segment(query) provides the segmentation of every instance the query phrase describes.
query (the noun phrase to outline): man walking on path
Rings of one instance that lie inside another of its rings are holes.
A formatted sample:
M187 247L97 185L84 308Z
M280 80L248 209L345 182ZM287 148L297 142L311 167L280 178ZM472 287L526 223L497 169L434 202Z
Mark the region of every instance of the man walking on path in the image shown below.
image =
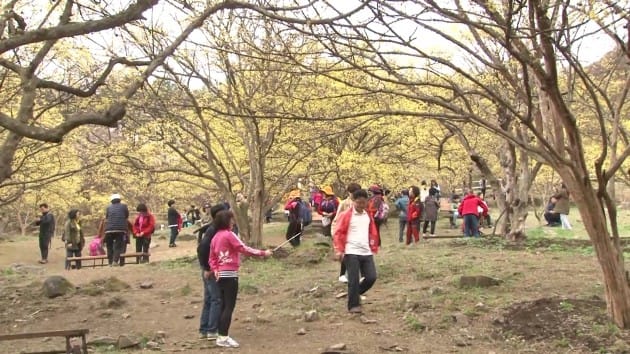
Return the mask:
M335 255L338 260L342 260L346 264L348 283L348 309L350 313L362 313L360 296L369 290L377 279L376 269L373 256L378 250L379 237L377 227L373 218L366 210L368 199L368 193L362 189L353 193L353 207L343 212L339 215L334 236L334 242ZM361 282L361 276L365 279Z
M55 220L53 215L49 211L49 206L45 203L39 204L39 208L42 214L40 218L36 223L39 227L39 245L41 256L39 263L42 264L48 263L48 253L50 246L52 237L54 236L55 226Z

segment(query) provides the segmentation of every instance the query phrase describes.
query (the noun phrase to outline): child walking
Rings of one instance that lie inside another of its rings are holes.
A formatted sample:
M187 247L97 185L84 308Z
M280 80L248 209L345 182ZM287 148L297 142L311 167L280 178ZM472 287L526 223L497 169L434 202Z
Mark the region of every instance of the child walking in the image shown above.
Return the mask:
M272 255L272 251L254 249L247 246L231 231L234 224L234 214L228 210L217 212L214 222L217 232L211 241L209 266L213 271L221 295L222 305L218 331L218 337L216 341L217 346L232 348L238 348L240 344L228 336L231 321L237 298L238 288L238 271L240 267L240 254L244 254L252 256L268 257Z

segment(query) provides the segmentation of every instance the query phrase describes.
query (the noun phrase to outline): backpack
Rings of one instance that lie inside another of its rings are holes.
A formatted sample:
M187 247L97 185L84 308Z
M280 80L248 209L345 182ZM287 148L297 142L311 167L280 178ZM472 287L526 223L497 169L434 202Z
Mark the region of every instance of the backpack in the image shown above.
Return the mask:
M303 227L305 227L311 224L312 222L312 212L310 207L303 203L299 203L299 217L301 220Z
M384 201L383 200L381 214L380 219L385 220L387 219L389 215L390 209L389 204Z
M389 206L381 196L373 196L368 202L368 206L367 210L372 214L375 220L386 220L389 214ZM378 206L375 205L377 204L376 200L379 199Z

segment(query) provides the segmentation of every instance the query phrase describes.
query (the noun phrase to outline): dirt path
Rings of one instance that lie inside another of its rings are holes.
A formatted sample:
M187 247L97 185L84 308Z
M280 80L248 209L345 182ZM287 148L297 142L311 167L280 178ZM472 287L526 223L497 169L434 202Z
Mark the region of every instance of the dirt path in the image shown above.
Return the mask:
M407 353L481 353L558 352L587 353L593 351L584 344L554 338L526 341L506 339L497 324L511 304L552 296L589 298L602 292L596 263L592 257L560 252L507 251L485 246L453 243L447 240L433 240L411 249L395 243L394 226L385 230L384 247L377 257L379 280L368 294L365 317L347 315L344 299L335 299L346 288L337 281L338 264L326 259L312 259L314 247L307 245L285 260L245 261L240 281L240 292L231 333L243 346L237 350L223 350L206 341L197 341L197 333L202 290L199 270L194 260L196 241L180 241L176 249L168 249L166 240L153 239L159 246L152 250L152 263L148 265L130 265L120 268L102 268L63 271L62 249L53 246L50 263L45 266L42 274L13 274L6 268L18 261L37 267L37 241L32 239L0 243L0 269L5 269L0 278L0 333L85 327L90 329L90 339L103 336L132 335L145 341L152 340L158 330L166 333L166 341L161 347L163 352L209 353L320 353L334 343L345 343L350 353L385 353L397 347ZM128 284L131 288L90 295L81 290L72 295L51 299L41 296L39 282L52 274L60 274L82 289L89 288L89 282L115 277ZM0 353L15 353L21 350L47 350L63 347L62 339L0 342ZM459 276L464 274L484 274L503 279L502 285L486 289L462 289L457 286ZM267 227L266 244L281 243L284 223ZM319 321L304 322L305 311L318 310ZM153 288L145 291L138 286L144 281L153 282ZM106 347L96 347L97 352L117 352ZM301 327L307 331L305 335L296 334ZM141 351L125 350L125 354ZM620 339L625 333L615 333Z

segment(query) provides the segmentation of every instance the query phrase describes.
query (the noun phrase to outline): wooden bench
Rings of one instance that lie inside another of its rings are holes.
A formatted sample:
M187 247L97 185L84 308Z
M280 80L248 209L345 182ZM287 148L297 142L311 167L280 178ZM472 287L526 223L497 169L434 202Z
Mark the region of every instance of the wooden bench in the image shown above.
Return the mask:
M107 259L107 255L101 255L97 256L93 256L71 257L67 257L66 260L72 265L74 261L75 266L77 261L82 261L82 267L86 265L83 264L84 261L93 261L91 267L93 268L97 266L104 266L108 265ZM150 253L144 253L141 252L137 253L129 253L121 254L120 257L125 259L135 257L136 259L135 264L140 264L141 257L146 256L148 260L149 256L150 258ZM100 260L100 264L96 261Z
M71 344L71 339L80 337L82 342L78 352L80 353L87 354L88 352L86 336L90 331L87 329L78 329L74 330L63 330L40 332L34 332L14 334L0 334L0 341L4 341L24 339L51 337L66 337L66 351L60 351L32 352L28 354L75 353L75 349Z

